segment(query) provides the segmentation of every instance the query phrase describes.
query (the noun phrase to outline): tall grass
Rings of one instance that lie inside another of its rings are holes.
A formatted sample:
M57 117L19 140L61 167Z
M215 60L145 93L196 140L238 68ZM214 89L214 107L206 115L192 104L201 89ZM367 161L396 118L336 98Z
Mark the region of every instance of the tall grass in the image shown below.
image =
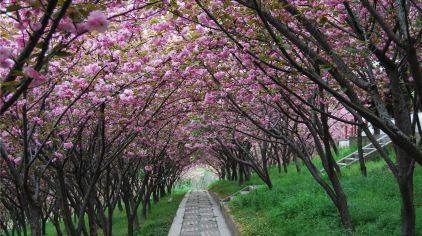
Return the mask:
M312 178L308 171L304 167L302 173L297 173L292 165L287 174L283 173L279 174L276 169L271 169L271 175L274 186L273 191L263 187L248 194L237 197L228 204L234 217L244 235L343 235L347 234L342 228L337 211L322 189ZM367 178L360 176L359 165L353 165L343 169L341 181L348 198L349 205L356 231L353 235L400 235L400 201L397 183L383 161L367 162L368 174ZM422 167L417 166L414 174L417 232L422 236ZM216 191L221 196L229 195L228 192L236 192L240 187L236 183L227 181L220 181L210 186L211 190ZM248 184L263 184L255 175Z

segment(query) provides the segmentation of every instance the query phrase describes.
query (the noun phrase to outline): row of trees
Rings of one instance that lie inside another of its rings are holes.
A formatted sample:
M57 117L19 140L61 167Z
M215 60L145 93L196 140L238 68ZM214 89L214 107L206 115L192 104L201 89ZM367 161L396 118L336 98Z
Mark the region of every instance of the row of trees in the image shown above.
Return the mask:
M222 150L216 154L221 160L227 159L252 167L270 188L272 183L266 177L268 146L267 142L287 146L293 155L301 160L335 205L345 228L353 231L353 224L348 207L347 198L340 183L340 171L334 160L332 150L336 151L333 133L337 131L330 127L334 120L355 126L366 135L379 151L398 183L401 199L402 235L415 235L415 214L413 186L413 171L416 163L420 163L420 143L416 138L416 133L420 128L419 113L420 107L420 55L420 38L421 28L417 19L421 13L420 6L412 1L360 1L356 2L342 1L258 1L254 0L217 3L207 3L197 0L198 10L206 13L201 22L215 29L216 35L225 35L241 52L231 52L232 63L237 65L235 71L227 66L227 61L217 69L210 63L205 65L214 83L214 90L225 91L222 96L235 114L241 116L243 127L232 120L226 124L226 142L216 141ZM367 122L386 133L393 141L397 161L391 159L368 128ZM252 139L261 152L252 156L248 146L240 144L234 132L243 132L243 138ZM319 172L310 160L317 153L328 176L328 181L324 180ZM366 173L361 151L360 160L362 174ZM346 119L338 115L341 110L346 110L349 115ZM243 151L243 158L237 158L236 149ZM239 78L239 70L246 73L245 79Z
M420 68L421 5L412 0L388 1L266 1L250 0L228 1L87 1L9 1L0 3L2 30L0 53L1 98L0 103L1 197L2 227L5 232L24 229L29 224L33 235L42 235L42 223L63 221L69 235L94 234L100 229L107 235L112 235L111 216L116 205L123 204L128 218L128 233L133 234L140 207L146 215L150 199L156 200L167 192L183 170L191 164L206 164L215 168L220 177L245 181L254 171L271 189L272 185L268 172L272 164L284 169L289 162L295 164L298 171L303 163L337 208L344 227L353 232L353 222L341 183L340 170L333 158L340 125L357 127L359 136L363 132L376 147L397 181L400 191L402 210L402 235L415 235L415 214L413 184L413 171L416 164L421 164L422 153L416 133L421 127L418 114L422 89ZM392 160L370 132L369 125L384 132L392 139L397 158ZM317 155L320 159L328 178L324 178L311 160ZM364 161L361 155L360 162L362 173L366 174ZM83 222L87 216L89 227Z
M128 235L133 235L140 226L140 219L147 217L152 201L156 202L171 191L180 174L192 161L197 148L185 147L188 133L183 127L189 121L184 108L184 95L179 91L185 84L184 80L173 81L160 70L170 62L160 51L149 50L149 32L138 32L146 26L137 19L138 15L155 16L162 10L162 6L151 8L155 3L138 1L121 3L110 1L10 1L1 3L2 38L1 51L2 68L1 72L0 165L0 235L45 235L47 223L54 225L57 235L113 235L113 214L118 208L126 214Z

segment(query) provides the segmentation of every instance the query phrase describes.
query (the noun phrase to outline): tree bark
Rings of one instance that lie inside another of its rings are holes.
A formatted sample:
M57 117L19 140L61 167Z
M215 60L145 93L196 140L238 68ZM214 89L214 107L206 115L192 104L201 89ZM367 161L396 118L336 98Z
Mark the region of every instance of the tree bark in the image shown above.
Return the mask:
M367 176L367 172L365 163L364 156L362 155L364 155L362 147L362 129L360 125L358 128L357 140L358 156L360 166L361 174L366 177Z
M60 224L58 216L55 213L51 220L55 228L57 236L62 236L62 233Z
M40 207L35 206L32 204L30 204L29 209L30 217L29 221L30 221L32 236L41 236L42 234L42 225L41 218L42 214L40 209L38 208Z
M401 200L401 235L406 236L411 236L416 235L415 226L415 211L413 195L413 176L411 175L407 177L402 177L399 181L399 185Z

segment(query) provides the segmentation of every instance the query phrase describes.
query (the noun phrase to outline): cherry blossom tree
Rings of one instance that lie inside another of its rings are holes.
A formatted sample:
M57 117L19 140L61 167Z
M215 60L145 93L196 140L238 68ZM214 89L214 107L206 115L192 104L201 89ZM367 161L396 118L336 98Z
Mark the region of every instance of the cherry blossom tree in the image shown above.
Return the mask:
M54 1L37 0L33 1L4 1L0 3L1 38L0 43L0 227L7 236L17 231L24 234L42 235L47 222L52 222L58 235L62 234L61 220L67 235L113 235L112 217L116 207L124 209L128 221L127 235L133 235L139 227L139 210L145 218L151 209L151 199L155 202L170 192L182 173L194 165L210 165L222 179L237 180L241 185L254 172L272 189L269 169L275 166L286 171L291 162L299 173L303 163L337 209L344 227L352 232L353 223L349 212L347 198L341 186L341 172L334 159L340 134L344 126L356 128L361 152L361 134L365 133L378 150L397 181L402 201L402 235L415 235L415 212L413 200L413 167L422 162L422 152L415 133L422 130L418 115L422 96L422 79L420 73L420 4L414 1L262 1L252 0L218 1L185 0L173 1ZM382 131L393 141L397 158L394 162L377 141L376 134L369 132L369 124ZM320 158L327 178L323 178L313 161L316 156ZM364 159L360 154L361 171L366 176Z

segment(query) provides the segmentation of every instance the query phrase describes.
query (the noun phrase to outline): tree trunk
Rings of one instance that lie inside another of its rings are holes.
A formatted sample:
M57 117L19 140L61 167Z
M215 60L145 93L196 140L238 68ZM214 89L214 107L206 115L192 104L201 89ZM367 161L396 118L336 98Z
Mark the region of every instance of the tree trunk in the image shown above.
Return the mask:
M413 181L406 180L402 180L400 184L401 203L402 207L401 208L401 235L411 236L416 234L415 229L415 209L413 201Z
M408 153L408 151L396 146L395 147L397 157L398 173L398 180L401 197L401 234L411 236L415 235L415 211L413 199L413 179L414 159ZM391 68L387 67L386 70L391 79L391 91L393 99L394 109L394 116L397 127L404 133L409 136L413 135L410 115L410 102L407 93L400 80L398 70L397 68Z
M231 175L231 173L230 164L226 162L225 164L226 172L226 176L227 180L231 180L232 173Z
M146 199L148 196L148 192L146 196L146 197L143 202L142 205L142 215L145 219L147 215L147 199Z
M45 235L46 233L46 221L44 220L42 220L42 235Z
M134 218L129 215L127 215L127 235L129 236L133 236L134 234L133 229L134 231Z
M42 234L42 230L41 213L42 215L40 208L32 204L31 203L29 207L30 215L30 220L29 218L31 228L32 236L41 236Z
M268 176L265 180L265 182L269 189L272 190L273 186L270 178Z
M323 129L322 132L323 141L325 152L321 157L322 162L326 164L326 172L334 190L336 199L335 200L335 204L338 209L343 226L347 230L354 231L354 227L352 221L347 202L347 199L340 182L337 174L341 174L338 169L338 166L334 158L330 149L330 137L329 132L328 119L327 115L323 113L321 116L321 121ZM324 105L321 105L321 109L325 111Z
M266 156L263 160L263 172L265 173L263 173L265 177L265 182L269 188L271 190L273 187L270 177L267 163L268 160Z
M237 167L237 163L236 162L232 162L232 179L230 180L234 181L237 180L238 176L237 172L237 168L235 167Z
M60 225L59 218L55 215L54 215L51 221L52 221L52 222L54 226L56 231L56 235L58 236L62 236L61 226Z
M287 158L285 157L283 157L283 164L282 162L284 172L287 173L288 172L287 165ZM281 171L279 166L279 168L279 174Z
M239 164L239 179L238 183L239 185L243 185L245 181L244 180L244 169L242 164Z
M123 199L123 201L125 209L127 221L127 235L130 236L134 236L135 222L137 220L137 216L136 211L134 208L134 204L131 203L131 201L128 196L124 196Z
M108 218L106 223L107 223L106 225L107 229L106 236L112 236L112 232L113 218L113 214L115 207L114 205L113 209L108 208Z
M220 180L224 180L226 177L226 173L225 168L222 168L221 173Z
M167 186L167 193L170 195L172 191L172 186L174 185L170 184Z
M158 203L159 200L158 195L158 190L154 190L153 193L153 199L154 203Z
M414 165L410 160L411 158L407 156L406 152L399 148L397 148L397 157L399 169L399 176L398 181L401 199L401 235L406 236L411 236L416 235L415 226L415 209L414 204L413 181L413 173Z
M97 233L98 227L96 222L95 215L91 213L89 213L88 214L88 218L89 228L90 234L88 235L93 236L94 236L98 235L98 231ZM90 212L90 210L88 211Z
M136 230L140 227L140 223L138 215L138 206L135 200L132 200L131 203L131 211L133 215L132 217L133 219L133 226L134 230ZM141 191L143 191L142 189Z
M276 159L277 165L278 173L281 173L281 164L282 166L281 162L280 157L277 157ZM284 163L283 164L284 166Z
M343 226L348 230L354 231L354 228L351 216L348 208L347 201L346 197L343 191L341 189L341 193L337 193L337 199L338 203L337 204L337 208L339 212Z
M160 197L162 198L166 196L166 193L164 184L163 183L160 187Z
M251 170L249 166L245 166L244 168L245 172L245 181L249 181L251 177Z
M120 212L124 211L123 210L123 207L120 199L119 201L118 199L117 206Z
M27 236L28 234L28 232L26 224L22 226L22 228L24 236ZM18 231L19 233L20 236L20 230ZM25 221L22 222L25 223Z
M75 229L72 220L72 215L67 200L67 195L66 188L63 171L59 170L57 170L57 178L59 183L58 198L59 203L61 208L60 212L61 212L65 227L68 236L72 236L76 235Z
M295 166L298 174L299 173L301 172L301 166L300 166L301 164L299 158L297 158L297 156L293 154L293 158L295 163Z
M358 128L357 140L358 156L360 167L360 168L362 175L366 177L367 176L367 172L365 163L364 156L362 155L364 155L362 147L362 129L360 125Z

